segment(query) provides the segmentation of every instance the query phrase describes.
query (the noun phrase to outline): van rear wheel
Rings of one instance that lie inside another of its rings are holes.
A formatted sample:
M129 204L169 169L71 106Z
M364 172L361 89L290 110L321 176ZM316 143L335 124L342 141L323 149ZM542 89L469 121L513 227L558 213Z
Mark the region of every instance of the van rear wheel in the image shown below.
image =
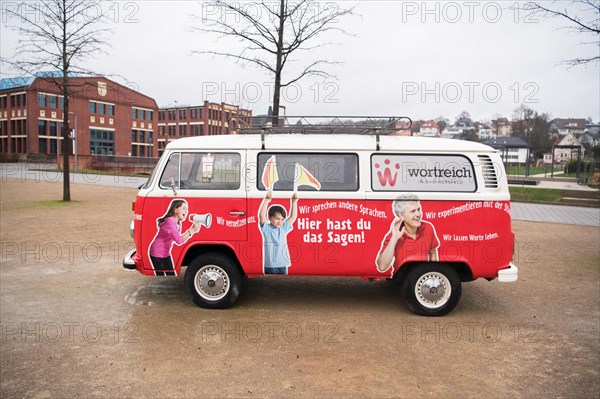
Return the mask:
M239 296L241 284L241 274L235 262L228 256L216 253L211 253L198 256L191 262L186 271L184 279L187 288L195 304L203 308L220 309L231 307L235 302Z
M456 271L451 267L441 264L421 264L416 266L411 270L404 277L401 288L405 300L409 308L415 313L427 316L442 316L453 310L458 303L461 295L461 284L460 279Z

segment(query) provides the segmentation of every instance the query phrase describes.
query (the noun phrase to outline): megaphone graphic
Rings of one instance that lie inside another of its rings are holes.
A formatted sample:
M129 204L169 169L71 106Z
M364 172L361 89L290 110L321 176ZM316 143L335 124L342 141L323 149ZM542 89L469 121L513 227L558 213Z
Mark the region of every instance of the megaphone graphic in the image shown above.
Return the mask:
M189 221L193 223L198 223L202 226L205 226L206 228L210 228L212 221L212 217L210 213L206 213L208 214L191 214L189 217Z

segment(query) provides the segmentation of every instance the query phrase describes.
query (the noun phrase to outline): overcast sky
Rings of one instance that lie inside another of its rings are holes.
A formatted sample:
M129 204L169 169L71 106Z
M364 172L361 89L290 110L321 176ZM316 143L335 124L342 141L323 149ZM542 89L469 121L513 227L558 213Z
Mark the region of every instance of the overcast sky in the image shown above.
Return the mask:
M547 112L553 117L591 117L596 122L600 120L600 74L598 65L570 68L558 64L565 59L589 55L599 48L580 44L598 39L560 29L565 22L516 10L513 1L483 2L366 1L362 2L321 2L323 13L338 7L346 8L356 4L356 15L339 19L337 26L356 36L334 34L322 36L317 40L341 43L310 53L297 54L298 67L320 57L343 63L326 67L337 79L308 78L284 91L282 103L288 115L359 115L408 116L414 119L433 119L443 115L452 122L461 111L468 111L475 120L490 120L498 116L512 117L514 110L522 103L540 112ZM190 26L201 26L202 20L193 18L221 12L192 1L102 2L103 10L111 17L108 54L89 61L88 67L154 98L159 106L202 104L204 100L236 104L252 110L254 114L264 114L272 98L272 79L264 72L251 66L242 66L226 59L194 54L192 50L239 50L239 44L222 41L218 45L214 36L190 31ZM0 32L2 58L14 55L16 34L5 27L20 22L3 14ZM16 73L2 69L1 77L12 77ZM16 3L1 0L3 9Z

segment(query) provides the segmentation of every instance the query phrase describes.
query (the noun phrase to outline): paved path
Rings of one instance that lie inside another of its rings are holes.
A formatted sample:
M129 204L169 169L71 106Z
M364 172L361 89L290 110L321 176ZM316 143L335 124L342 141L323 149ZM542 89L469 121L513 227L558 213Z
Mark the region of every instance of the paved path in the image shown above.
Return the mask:
M563 224L568 224L594 226L600 226L600 208L591 208L570 206L558 205L535 204L511 202L511 216L513 220L517 220L543 222Z
M23 181L28 180L50 182L62 182L62 172L55 171L56 165L52 164L37 164L15 163L0 163L0 178L2 182L9 178ZM122 176L106 174L70 173L70 179L71 183L82 184L108 186L136 188L145 183L149 177L130 176L124 175Z
M600 209L558 205L516 203L512 202L511 207L511 215L514 220L518 220L594 226L600 226ZM62 181L62 173L53 171L54 165L15 163L0 163L0 177L2 182L11 179L57 182ZM102 175L79 173L71 173L71 183L136 188L147 181L147 177Z

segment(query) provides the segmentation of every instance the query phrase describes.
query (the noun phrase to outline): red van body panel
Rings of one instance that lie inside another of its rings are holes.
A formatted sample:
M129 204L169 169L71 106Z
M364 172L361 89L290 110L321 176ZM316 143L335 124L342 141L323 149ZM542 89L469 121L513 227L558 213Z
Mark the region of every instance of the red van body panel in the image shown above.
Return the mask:
M393 221L392 200L375 200L303 199L299 193L298 214L286 241L289 258L288 275L364 277L368 278L391 277L397 271L394 266L383 272L377 268L376 259ZM421 200L422 222L431 225L439 242L437 253L439 262L463 263L469 267L473 278L496 278L499 270L507 268L513 257L514 234L511 230L510 205L509 201L449 201ZM210 213L212 220L210 227L204 227L183 245L173 245L171 252L176 274L180 273L185 254L193 246L221 245L232 249L245 274L252 276L263 275L263 252L266 248L259 228L258 210L262 199L250 199L246 208L246 199L188 198L189 215ZM136 268L144 274L154 275L148 252L158 230L157 221L164 213L172 198L137 197L135 218ZM396 264L422 261L420 244L416 241L397 253L402 257ZM289 211L291 200L284 198L272 199L271 205L280 205ZM182 223L181 232L188 230L193 223L188 218Z

